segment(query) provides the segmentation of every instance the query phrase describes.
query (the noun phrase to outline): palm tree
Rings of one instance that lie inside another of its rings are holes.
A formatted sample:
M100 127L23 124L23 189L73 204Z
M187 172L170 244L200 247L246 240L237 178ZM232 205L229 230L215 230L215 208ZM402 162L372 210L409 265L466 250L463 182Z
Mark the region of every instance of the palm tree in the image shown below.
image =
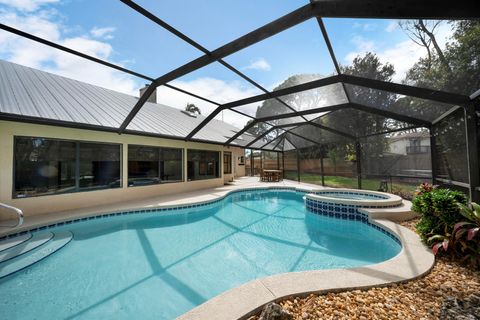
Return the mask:
M201 111L195 104L191 103L187 103L186 108L185 106L185 111L189 112L190 113L196 113L200 115L201 113Z

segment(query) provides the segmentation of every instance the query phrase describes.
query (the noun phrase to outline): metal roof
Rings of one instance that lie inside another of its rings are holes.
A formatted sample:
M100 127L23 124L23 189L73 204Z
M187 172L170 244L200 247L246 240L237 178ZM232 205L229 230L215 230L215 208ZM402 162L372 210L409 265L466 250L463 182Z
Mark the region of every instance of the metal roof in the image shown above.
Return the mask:
M117 129L137 102L139 98L111 90L35 69L2 60L0 60L0 116L16 116L70 123L74 125L87 125L92 127ZM127 128L127 132L134 132L181 138L182 139L187 135L206 118L201 115L194 117L190 116L178 109L161 104L147 102ZM194 137L201 140L223 143L237 133L240 129L219 120L214 119ZM235 141L239 145L244 145L254 139L247 134L243 134L244 139Z

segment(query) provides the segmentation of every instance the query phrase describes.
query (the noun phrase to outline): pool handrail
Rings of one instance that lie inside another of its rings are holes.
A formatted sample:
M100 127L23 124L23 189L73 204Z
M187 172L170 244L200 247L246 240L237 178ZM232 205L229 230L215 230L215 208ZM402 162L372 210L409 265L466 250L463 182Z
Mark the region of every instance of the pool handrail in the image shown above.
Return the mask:
M22 225L24 220L24 215L22 210L18 208L5 204L0 202L0 208L4 208L5 209L14 211L17 215L17 223L13 226L4 226L14 228L18 227Z

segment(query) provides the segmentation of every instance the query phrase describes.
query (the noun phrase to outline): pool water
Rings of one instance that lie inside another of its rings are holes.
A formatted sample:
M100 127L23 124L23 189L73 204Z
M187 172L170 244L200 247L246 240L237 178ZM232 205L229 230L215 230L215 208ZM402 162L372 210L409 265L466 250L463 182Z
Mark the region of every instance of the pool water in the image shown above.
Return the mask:
M401 250L400 245L384 234L364 223L321 216L306 211L301 193L285 191L251 191L231 194L221 201L205 207L162 212L157 215L151 213L121 216L72 224L51 230L71 230L75 237L69 244L49 257L30 267L0 280L0 313L2 319L173 319L220 293L254 279L285 272L318 269L347 268L373 264L392 258Z

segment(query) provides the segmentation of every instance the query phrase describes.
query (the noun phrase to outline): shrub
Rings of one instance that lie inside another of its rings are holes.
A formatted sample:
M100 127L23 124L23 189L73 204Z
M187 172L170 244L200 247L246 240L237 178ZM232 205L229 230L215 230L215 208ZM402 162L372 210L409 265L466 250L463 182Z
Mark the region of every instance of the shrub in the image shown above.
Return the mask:
M457 222L454 226L452 233L448 235L435 235L429 238L430 241L436 241L432 248L433 253L437 254L440 252L449 252L459 258L462 262L466 262L473 266L480 269L480 205L473 203L469 206L458 203L458 207L462 216L464 221Z
M421 237L427 244L431 244L432 240L429 240L433 235L448 236L452 233L455 223L461 220L462 216L457 203L466 204L467 200L463 193L446 189L439 188L430 184L424 183L417 189L416 195L412 201L412 209L421 215L421 219L416 228Z

